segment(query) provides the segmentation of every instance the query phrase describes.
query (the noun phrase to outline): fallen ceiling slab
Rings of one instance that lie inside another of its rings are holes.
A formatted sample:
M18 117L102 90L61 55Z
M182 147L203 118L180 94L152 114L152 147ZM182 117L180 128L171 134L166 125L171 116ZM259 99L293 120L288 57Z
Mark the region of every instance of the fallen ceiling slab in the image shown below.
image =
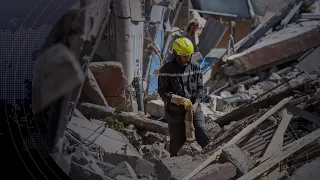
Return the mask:
M278 65L287 61L294 60L294 56L298 55L310 49L320 45L320 33L319 29L320 21L307 21L296 24L293 24L277 32L271 34L265 37L253 46L245 51L228 57L228 61L232 61L233 66L225 66L223 70L224 74L231 76L238 75L244 73L249 73L255 70L260 69L264 69L270 67L274 65Z

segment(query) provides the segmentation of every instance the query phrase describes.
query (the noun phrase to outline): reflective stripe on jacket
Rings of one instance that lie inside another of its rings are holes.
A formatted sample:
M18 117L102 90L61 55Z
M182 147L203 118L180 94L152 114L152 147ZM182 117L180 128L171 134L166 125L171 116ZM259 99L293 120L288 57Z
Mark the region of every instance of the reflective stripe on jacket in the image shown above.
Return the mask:
M158 79L158 92L165 104L166 113L169 117L168 118L183 115L181 114L184 110L183 107L175 105L169 102L173 94L175 94L190 99L193 103L198 102L199 104L202 100L204 92L203 81L199 63L192 61L184 65L181 64L175 59L170 61L163 65L160 71Z

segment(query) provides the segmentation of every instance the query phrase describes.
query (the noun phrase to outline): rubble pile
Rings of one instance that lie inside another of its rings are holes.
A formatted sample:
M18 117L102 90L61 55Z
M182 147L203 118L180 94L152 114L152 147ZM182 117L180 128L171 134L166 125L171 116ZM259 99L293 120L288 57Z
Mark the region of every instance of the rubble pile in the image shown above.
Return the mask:
M320 20L313 18L301 18L301 12L305 12L306 6L304 1L294 0L279 12L258 26L248 35L234 45L229 52L218 58L208 71L203 71L204 83L208 90L200 106L205 116L207 129L213 141L203 149L196 143L180 150L177 157L170 157L168 125L165 118L164 102L153 92L148 94L148 88L144 88L145 113L127 109L128 95L123 68L121 63L111 61L90 63L80 100L64 135L57 146L61 162L70 176L77 179L80 175L90 179L155 179L163 180L172 179L195 180L210 179L229 180L234 179L245 180L259 178L272 180L275 175L299 180L302 171L308 171L306 161L319 157L320 126L320 111L318 107L320 100L320 76L318 59L320 55ZM148 1L148 7L157 7L147 15L149 22L154 20L152 13L159 11L168 13L162 22L168 29L172 13L176 14L179 5L178 1ZM147 44L151 43L154 51L170 51L155 46L156 30L160 27L151 22L144 31L152 32L144 42L144 46L150 48ZM152 53L145 51L143 64L150 64ZM169 43L162 43L163 48L169 48ZM149 74L150 69L144 69L144 74ZM192 37L201 43L202 38ZM298 164L305 164L296 171ZM169 34L167 42L174 37ZM165 59L167 55L163 55L159 60Z

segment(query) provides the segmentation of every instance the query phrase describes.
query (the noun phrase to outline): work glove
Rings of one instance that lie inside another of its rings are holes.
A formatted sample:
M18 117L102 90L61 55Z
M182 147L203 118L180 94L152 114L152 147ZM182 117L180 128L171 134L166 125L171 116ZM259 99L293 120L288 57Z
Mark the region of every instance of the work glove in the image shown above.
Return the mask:
M195 129L193 123L193 114L192 109L186 111L185 121L186 137L187 142L192 142L196 140L195 135Z
M179 105L183 105L186 111L187 110L191 110L192 108L192 103L189 99L182 97L178 95L173 94L171 100L170 99L171 103L173 103Z

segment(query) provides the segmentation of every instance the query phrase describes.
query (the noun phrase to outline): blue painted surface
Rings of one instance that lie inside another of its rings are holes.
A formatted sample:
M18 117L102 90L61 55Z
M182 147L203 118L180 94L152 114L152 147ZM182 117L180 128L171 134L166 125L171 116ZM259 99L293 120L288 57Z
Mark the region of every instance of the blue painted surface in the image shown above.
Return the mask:
M201 60L200 61L200 68L202 72L203 73L204 73L210 69L212 65L217 59L218 58L210 57L206 57Z
M153 53L152 55L151 64L149 75L149 82L150 80L148 87L148 95L151 95L157 92L158 84L158 78L154 73L155 70L159 67L160 67L160 60L157 54ZM161 55L162 51L164 44L164 30L160 29L158 29L156 36L155 42L160 49L160 53Z

